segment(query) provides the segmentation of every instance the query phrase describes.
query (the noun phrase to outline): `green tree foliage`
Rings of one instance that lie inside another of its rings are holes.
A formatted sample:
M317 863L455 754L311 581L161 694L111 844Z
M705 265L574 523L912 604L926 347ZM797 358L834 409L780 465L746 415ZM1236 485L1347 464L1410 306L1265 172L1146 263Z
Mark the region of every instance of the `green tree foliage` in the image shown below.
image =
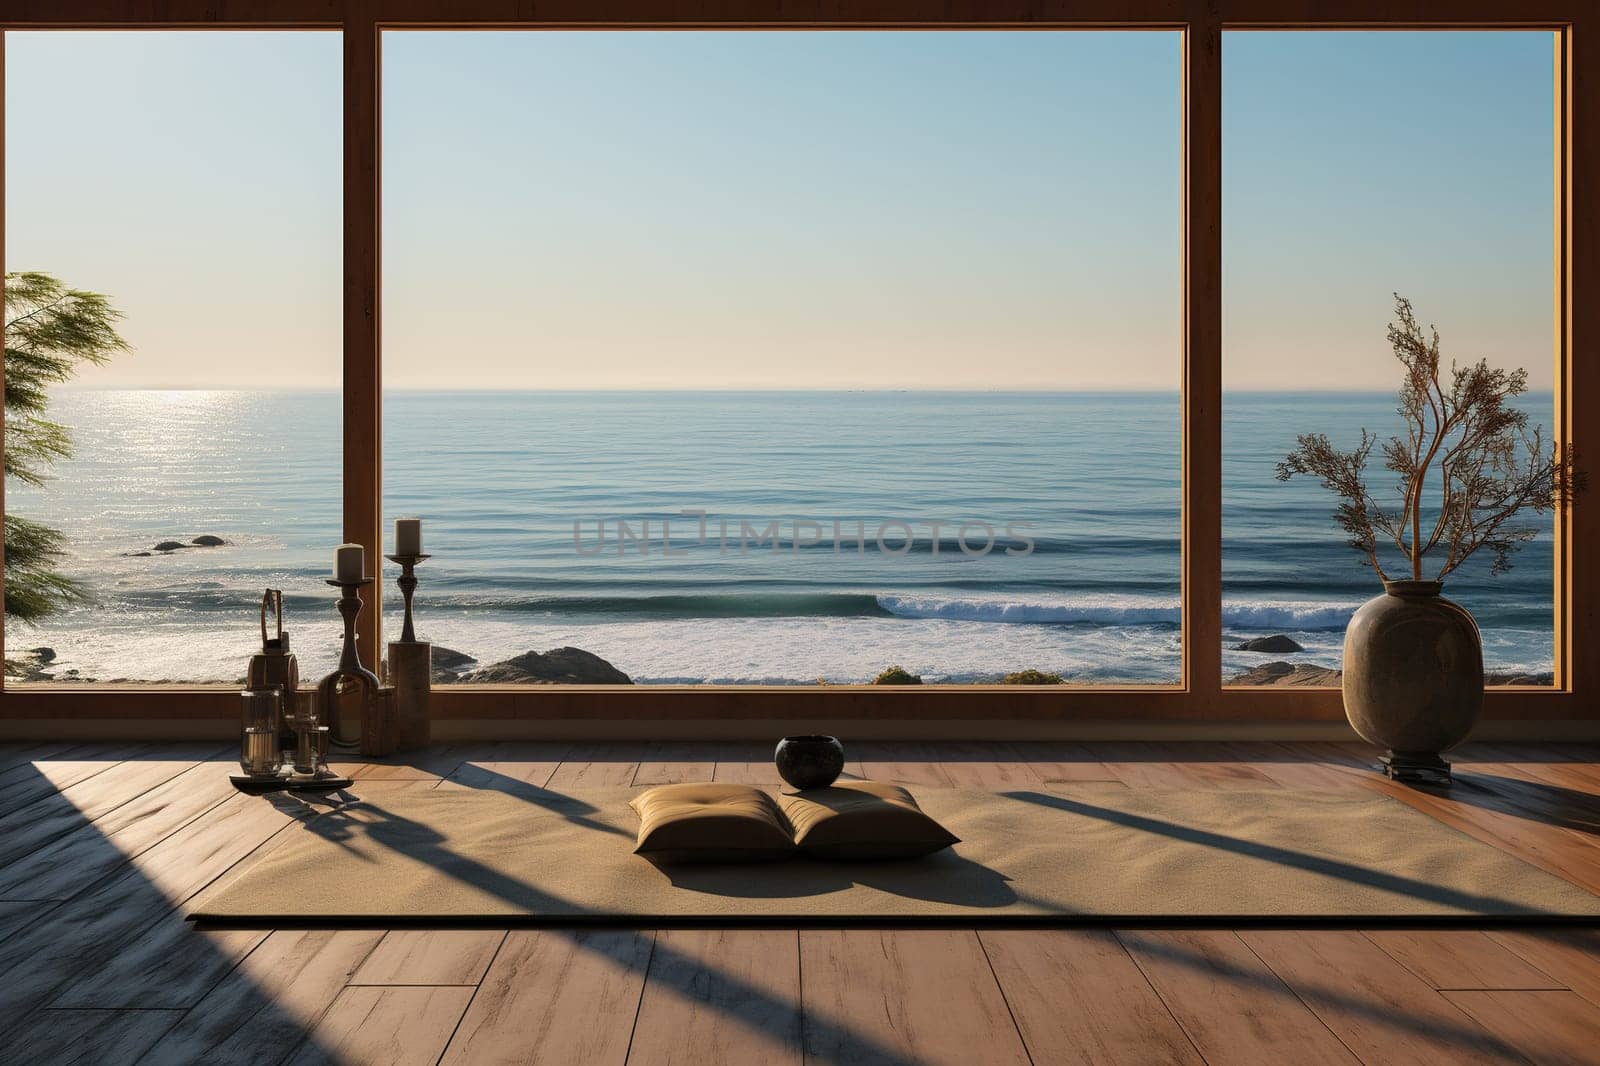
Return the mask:
M50 467L71 454L72 444L69 429L46 418L49 387L69 380L84 363L99 365L130 348L115 327L122 316L103 295L69 288L51 275L35 272L6 273L4 283L4 385L5 419L4 477L39 487L48 480ZM66 552L60 531L7 513L4 526L6 618L34 621L87 596L81 585L53 569Z

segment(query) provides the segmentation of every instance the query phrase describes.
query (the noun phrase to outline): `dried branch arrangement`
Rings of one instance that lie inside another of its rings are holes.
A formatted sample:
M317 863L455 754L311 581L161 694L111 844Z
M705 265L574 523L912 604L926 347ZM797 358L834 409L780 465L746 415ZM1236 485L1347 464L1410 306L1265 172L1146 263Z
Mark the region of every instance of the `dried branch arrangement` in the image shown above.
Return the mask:
M1399 507L1385 509L1367 489L1367 463L1380 438L1363 428L1359 445L1345 452L1333 446L1326 434L1300 434L1297 448L1276 466L1279 481L1310 474L1341 499L1334 518L1381 580L1391 580L1379 562L1379 541L1392 542L1410 564L1410 579L1422 580L1425 555L1443 553L1435 578L1440 581L1480 549L1492 553L1491 574L1509 570L1513 553L1536 535L1539 527L1526 517L1568 507L1585 482L1570 448L1546 441L1542 427L1529 428L1527 414L1510 402L1527 390L1527 371L1491 368L1485 360L1443 369L1438 330L1420 328L1409 300L1395 294L1396 321L1388 326L1388 340L1405 371L1397 406L1406 431L1381 443L1384 466L1398 476Z

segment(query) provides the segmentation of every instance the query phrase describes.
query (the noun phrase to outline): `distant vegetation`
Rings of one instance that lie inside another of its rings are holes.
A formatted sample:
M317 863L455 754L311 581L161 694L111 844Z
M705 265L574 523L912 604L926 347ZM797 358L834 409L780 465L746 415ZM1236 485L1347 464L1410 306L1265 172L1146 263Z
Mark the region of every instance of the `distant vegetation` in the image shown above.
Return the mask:
M922 677L912 674L897 665L892 665L880 673L872 680L871 685L922 685Z
M1012 685L1058 685L1064 683L1061 675L1053 672L1045 672L1030 668L1004 675L1001 680L1001 684Z

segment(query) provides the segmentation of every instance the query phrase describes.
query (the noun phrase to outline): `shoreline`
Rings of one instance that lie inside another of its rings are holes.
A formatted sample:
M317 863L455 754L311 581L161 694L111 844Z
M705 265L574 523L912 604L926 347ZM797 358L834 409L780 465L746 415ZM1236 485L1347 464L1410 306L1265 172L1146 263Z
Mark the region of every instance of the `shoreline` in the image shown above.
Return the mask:
M757 678L676 676L633 677L595 653L570 645L527 651L499 661L485 663L474 655L432 642L431 684L439 686L606 685L800 688L839 686L1046 687L1058 686L1085 690L1109 687L1170 688L1178 683L1176 679L1123 676L1107 671L1044 671L1028 665L1015 670L943 674L924 668L920 675L887 662L866 676L770 676ZM1254 638L1247 645L1224 642L1224 652L1248 652L1262 659L1241 670L1236 664L1221 682L1227 687L1273 687L1340 688L1343 671L1315 661L1327 652L1309 652L1286 635ZM58 656L54 648L43 646L23 651L6 664L8 684L21 686L62 687L122 686L243 688L244 674L196 679L86 676ZM1554 685L1554 671L1491 667L1485 671L1485 687ZM308 681L322 670L303 661L301 670ZM1306 654L1297 661L1277 656ZM387 664L379 663L381 677Z

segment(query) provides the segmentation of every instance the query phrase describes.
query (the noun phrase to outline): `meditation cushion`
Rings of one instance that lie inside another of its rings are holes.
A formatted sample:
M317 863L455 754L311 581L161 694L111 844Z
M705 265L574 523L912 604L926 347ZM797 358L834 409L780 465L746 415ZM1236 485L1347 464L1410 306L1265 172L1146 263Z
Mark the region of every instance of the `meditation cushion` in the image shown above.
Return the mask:
M958 843L959 839L922 811L906 788L892 784L867 781L852 781L781 797L784 810L794 831L794 842L804 853L818 858L838 860L867 860L911 858L926 855Z
M793 856L795 848L790 831L771 796L757 788L737 784L687 783L654 787L629 801L641 820L635 853L662 864L763 861Z

